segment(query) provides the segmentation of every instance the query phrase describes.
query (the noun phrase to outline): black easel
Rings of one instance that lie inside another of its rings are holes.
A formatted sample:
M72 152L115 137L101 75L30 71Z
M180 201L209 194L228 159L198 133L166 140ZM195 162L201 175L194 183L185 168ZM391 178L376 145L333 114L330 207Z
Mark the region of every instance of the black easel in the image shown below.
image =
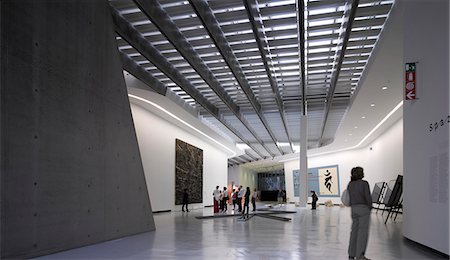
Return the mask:
M384 195L385 189L386 191L387 183L385 182L377 182L379 183L375 183L374 188L372 194L372 202L375 204L377 204L376 209L377 209L376 213L377 213L383 203Z
M401 201L402 195L402 190L403 176L399 175L398 175L397 179L391 193L389 197L388 203L384 205L389 208L387 218L386 216L385 225L391 214L396 213L394 222L396 218L402 207L402 199Z

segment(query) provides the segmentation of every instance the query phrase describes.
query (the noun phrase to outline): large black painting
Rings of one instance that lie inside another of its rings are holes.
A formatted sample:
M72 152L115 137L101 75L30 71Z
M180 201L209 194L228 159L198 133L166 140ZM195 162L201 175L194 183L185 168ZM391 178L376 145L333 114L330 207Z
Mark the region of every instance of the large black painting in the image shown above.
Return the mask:
M176 157L175 192L175 205L182 205L183 192L186 187L189 195L189 203L202 203L203 179L203 150L180 140L176 138Z

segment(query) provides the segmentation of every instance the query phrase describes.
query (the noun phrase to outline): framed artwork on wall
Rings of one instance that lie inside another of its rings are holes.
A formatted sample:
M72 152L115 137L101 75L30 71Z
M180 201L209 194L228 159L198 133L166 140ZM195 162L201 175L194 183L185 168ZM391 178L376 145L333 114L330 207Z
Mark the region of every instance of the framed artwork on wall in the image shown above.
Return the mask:
M308 195L310 190L314 190L318 196L323 197L339 197L340 193L339 176L338 165L333 165L331 166L327 166L312 168L308 168ZM300 192L299 191L300 185L299 170L294 170L293 174L294 196L299 196Z
M310 168L310 172L313 172L316 168L317 170L317 175L319 190L318 188L319 193L317 193L321 196L339 196L340 192L339 187L339 182L338 167L339 166L336 165L332 166L314 168Z
M182 203L184 189L187 189L189 197L189 203L202 203L203 185L203 150L176 138L176 143L175 186L175 205L181 205Z

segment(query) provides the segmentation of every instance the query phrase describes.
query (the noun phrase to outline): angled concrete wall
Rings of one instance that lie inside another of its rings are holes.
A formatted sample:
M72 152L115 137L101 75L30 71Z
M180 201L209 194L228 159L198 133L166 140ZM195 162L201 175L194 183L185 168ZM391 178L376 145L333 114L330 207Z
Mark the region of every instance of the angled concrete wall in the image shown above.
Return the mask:
M25 1L1 0L1 166L0 170L1 192L1 258L26 258L91 244L151 230L155 228L139 151L109 9L107 1L72 0L68 1L34 0Z

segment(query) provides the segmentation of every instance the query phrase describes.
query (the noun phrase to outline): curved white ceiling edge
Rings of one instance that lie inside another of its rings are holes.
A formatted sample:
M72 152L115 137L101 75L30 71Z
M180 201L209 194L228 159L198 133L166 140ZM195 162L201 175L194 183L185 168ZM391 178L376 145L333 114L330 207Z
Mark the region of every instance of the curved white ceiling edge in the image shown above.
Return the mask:
M167 98L151 91L128 86L128 95L131 103L143 107L148 111L173 124L201 139L206 141L215 147L219 148L225 152L229 158L243 154L243 151L236 148L235 144L228 141L223 138L203 124L200 120L189 113Z

